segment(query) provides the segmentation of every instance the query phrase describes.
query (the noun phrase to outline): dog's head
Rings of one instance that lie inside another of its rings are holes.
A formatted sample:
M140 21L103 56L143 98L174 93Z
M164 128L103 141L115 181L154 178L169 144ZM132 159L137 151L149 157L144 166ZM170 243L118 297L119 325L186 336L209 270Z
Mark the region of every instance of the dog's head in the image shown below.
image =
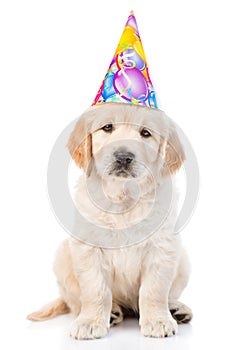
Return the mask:
M97 171L98 175L102 177L129 178L143 178L147 176L151 173L158 173L164 176L175 173L181 166L184 160L184 153L174 125L171 121L162 111L133 105L115 103L111 103L92 107L84 113L77 123L74 130L71 135L68 144L68 148L72 157L78 166L84 169L85 173L89 176L93 168Z

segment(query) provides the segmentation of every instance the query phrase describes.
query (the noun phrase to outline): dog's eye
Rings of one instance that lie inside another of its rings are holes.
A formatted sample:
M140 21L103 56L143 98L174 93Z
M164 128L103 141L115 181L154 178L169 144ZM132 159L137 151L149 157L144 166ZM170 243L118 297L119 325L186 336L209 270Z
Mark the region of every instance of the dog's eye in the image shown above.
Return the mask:
M147 129L143 128L140 133L141 136L146 138L151 137L151 134Z
M113 128L112 124L107 124L103 126L102 129L103 130L106 132L111 132Z

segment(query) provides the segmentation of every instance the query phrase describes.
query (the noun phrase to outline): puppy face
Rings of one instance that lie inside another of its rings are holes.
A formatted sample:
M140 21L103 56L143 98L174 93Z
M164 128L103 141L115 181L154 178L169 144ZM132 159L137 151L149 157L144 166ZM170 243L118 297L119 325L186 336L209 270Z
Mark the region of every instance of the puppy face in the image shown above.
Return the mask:
M111 103L100 106L91 107L81 118L72 133L68 143L68 147L72 157L80 167L82 167L89 176L93 166L101 177L130 178L142 178L147 176L158 168L164 176L174 172L179 169L184 159L184 154L174 127L169 118L165 116L163 112L159 110L151 110L150 108L123 104L115 104Z
M110 120L92 133L92 153L97 171L102 177L109 176L130 178L143 177L147 175L149 171L149 167L156 159L158 152L160 141L160 136L145 125L138 125L130 123L118 122L114 123Z

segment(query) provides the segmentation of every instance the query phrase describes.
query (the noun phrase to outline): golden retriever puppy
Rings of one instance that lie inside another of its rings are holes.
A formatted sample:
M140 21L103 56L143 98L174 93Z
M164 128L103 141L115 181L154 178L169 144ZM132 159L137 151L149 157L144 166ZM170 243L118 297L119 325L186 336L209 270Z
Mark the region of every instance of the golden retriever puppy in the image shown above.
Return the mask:
M164 337L174 335L178 329L177 323L188 323L192 317L191 310L178 300L188 281L189 273L188 259L179 236L174 234L174 227L176 222L178 195L175 184L175 173L181 166L185 158L183 149L173 123L162 111L138 106L116 103L107 104L92 107L81 116L68 142L68 149L76 164L84 170L77 184L75 199L75 204L78 211L95 228L88 230L87 225L81 228L75 220L75 231L79 234L63 242L57 252L54 268L60 291L60 298L28 316L29 320L43 320L71 311L76 317L71 328L71 337L78 339L92 339L106 336L110 324L116 324L122 321L125 310L131 310L138 314L141 331L145 336L156 337Z

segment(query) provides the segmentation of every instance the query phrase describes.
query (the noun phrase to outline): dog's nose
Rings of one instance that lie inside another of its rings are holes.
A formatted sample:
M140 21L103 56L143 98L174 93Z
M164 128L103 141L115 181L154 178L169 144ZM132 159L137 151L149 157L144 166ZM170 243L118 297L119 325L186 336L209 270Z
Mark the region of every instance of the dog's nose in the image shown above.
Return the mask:
M115 151L114 154L117 163L122 166L126 166L125 167L132 162L135 156L132 152L125 151L123 150L118 150L120 151Z

